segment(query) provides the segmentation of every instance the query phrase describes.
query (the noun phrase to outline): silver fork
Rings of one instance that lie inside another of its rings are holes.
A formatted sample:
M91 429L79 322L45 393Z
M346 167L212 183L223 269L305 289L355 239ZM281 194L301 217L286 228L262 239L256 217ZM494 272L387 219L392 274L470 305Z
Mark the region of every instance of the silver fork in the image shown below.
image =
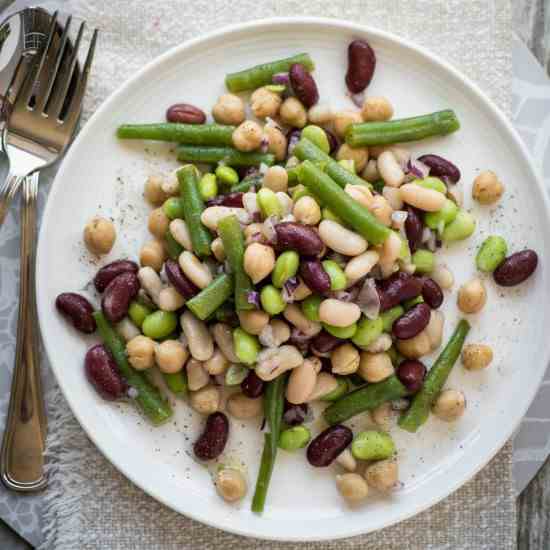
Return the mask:
M83 69L80 74L75 70L85 25L81 23L72 52L68 51L68 33L71 20L67 21L58 46L54 48L57 13L52 16L51 25L45 49L37 62L29 61L28 74L18 93L2 137L4 147L10 161L10 188L18 188L24 180L21 242L21 278L16 357L7 422L0 457L0 475L7 488L19 491L32 491L42 489L46 484L43 458L46 430L46 420L40 382L38 351L38 327L34 310L35 289L34 270L34 248L36 240L36 210L37 180L27 176L55 162L63 153L71 141L78 123L97 38L97 29L93 33Z

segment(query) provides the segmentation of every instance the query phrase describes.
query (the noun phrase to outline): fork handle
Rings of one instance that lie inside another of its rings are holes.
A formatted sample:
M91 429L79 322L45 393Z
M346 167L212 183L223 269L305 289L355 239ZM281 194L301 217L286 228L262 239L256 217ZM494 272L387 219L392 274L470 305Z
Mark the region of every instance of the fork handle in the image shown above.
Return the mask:
M46 420L40 374L39 345L39 331L36 319L35 270L36 218L36 200L38 189L38 172L23 181L21 239L20 252L21 254L20 295L16 353L8 415L0 457L0 472L2 481L9 489L26 492L35 491L45 488L47 481L44 471L44 455L46 428Z
M12 201L20 187L25 177L23 176L16 175L10 172L4 183L0 188L0 227L2 226Z

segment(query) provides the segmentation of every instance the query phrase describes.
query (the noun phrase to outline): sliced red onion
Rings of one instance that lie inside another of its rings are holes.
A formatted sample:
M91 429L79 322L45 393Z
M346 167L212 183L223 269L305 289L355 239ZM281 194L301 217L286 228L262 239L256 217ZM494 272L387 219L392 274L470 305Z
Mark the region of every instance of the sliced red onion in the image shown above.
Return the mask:
M367 278L360 291L357 297L357 304L363 313L367 318L372 320L377 318L379 316L381 304L380 303L380 297L375 282L373 278Z
M267 241L271 243L276 244L277 240L277 236L276 232L275 227L278 221L277 216L270 216L264 221L262 230L264 235Z
M277 73L272 76L272 82L273 84L282 85L289 87L290 87L290 78L288 72L280 72L282 73Z
M283 284L282 295L283 301L286 303L292 303L294 300L294 291L298 288L300 284L297 277L291 277Z
M292 129L287 136L287 156L291 156L293 153L295 147L299 141L301 137L301 130L297 129Z
M264 136L261 141L260 146L260 151L263 153L267 153L269 148L269 140Z
M407 163L406 167L406 171L408 175L412 176L414 180L414 178L423 179L429 175L430 171L430 167L417 159L411 157Z
M256 232L251 235L247 240L247 244L253 243L256 242L263 244L265 244L266 240L262 232Z
M347 95L348 95L356 107L361 108L363 107L363 105L365 98L365 92L360 92L356 94L352 94L352 93L348 91Z
M248 303L253 305L258 309L260 309L260 296L259 292L255 291L249 291L247 294L247 301Z

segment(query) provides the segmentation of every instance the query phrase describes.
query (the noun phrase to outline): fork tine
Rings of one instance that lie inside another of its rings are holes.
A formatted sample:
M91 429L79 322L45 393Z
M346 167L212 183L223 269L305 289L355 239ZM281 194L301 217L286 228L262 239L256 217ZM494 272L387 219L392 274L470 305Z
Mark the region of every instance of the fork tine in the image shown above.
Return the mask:
M94 29L92 37L90 42L86 59L80 78L77 85L77 89L70 103L63 125L72 129L76 126L82 108L83 98L86 90L88 78L90 72L98 36L98 29Z
M85 22L81 22L77 37L75 41L67 72L60 72L56 81L55 89L52 91L50 104L47 109L47 115L52 116L58 119L60 115L67 96L73 74L78 61L78 52L82 38L85 26Z

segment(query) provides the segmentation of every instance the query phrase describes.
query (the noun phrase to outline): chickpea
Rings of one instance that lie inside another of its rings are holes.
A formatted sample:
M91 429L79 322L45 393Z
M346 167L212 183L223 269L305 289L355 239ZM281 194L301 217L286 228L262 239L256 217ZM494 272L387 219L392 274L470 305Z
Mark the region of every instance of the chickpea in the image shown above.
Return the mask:
M126 348L129 363L137 370L144 370L150 368L154 365L155 343L152 339L142 335L140 335L135 337L127 343Z
M297 222L309 225L317 225L321 219L321 211L320 207L314 198L309 196L302 196L294 205L293 214Z
M253 243L246 247L244 258L244 269L255 285L257 283L269 275L272 271L275 265L275 254L272 247L258 243Z
M84 242L89 251L94 254L99 255L108 254L111 250L114 244L116 237L116 231L114 225L110 220L97 216L96 216L85 225L84 232Z
M336 113L334 120L334 129L336 134L340 137L344 137L346 129L352 124L360 123L364 121L363 120L360 113L356 111L349 110L346 110Z
M352 148L348 144L344 143L339 148L337 154L337 160L353 160L357 172L361 172L366 166L369 158L368 148L364 147Z
M177 175L177 169L168 174L166 178L162 183L162 190L166 198L175 196L179 196L180 192L179 191L179 183Z
M389 492L395 488L398 483L398 466L396 461L392 459L387 459L385 460L377 461L367 467L364 475L369 486L380 492L385 493Z
M393 107L389 101L384 97L367 97L364 102L361 113L364 121L368 122L373 121L386 121L392 118L394 111Z
M287 138L279 128L275 126L269 125L264 126L264 134L268 141L268 152L274 154L277 161L282 161L285 159L287 150Z
M368 382L375 383L386 379L394 373L394 368L389 355L386 353L376 353L362 352L360 356L360 362L358 370L359 375Z
M282 103L281 95L271 91L264 87L261 88L257 89L252 93L250 98L252 113L258 118L275 117L277 114Z
M227 410L232 416L238 419L248 419L260 416L263 410L263 401L262 397L256 398L251 398L239 392L231 395L227 401Z
M330 359L331 359L332 371L334 374L347 375L356 372L359 367L360 357L358 350L350 343L346 343L339 346L331 352Z
M449 422L456 420L464 414L466 406L466 402L464 394L460 391L449 389L441 392L435 402L432 409L433 413L439 418L444 421Z
M246 246L249 246L255 242L257 242L257 239L263 235L263 223L252 223L244 228L244 232L245 242Z
M157 365L162 372L169 374L179 372L183 367L189 355L185 346L179 340L166 340L156 346L155 353L155 357Z
M363 477L356 473L347 473L336 476L336 484L340 493L345 500L347 504L352 505L357 504L365 500L368 495L368 487L367 483Z
M148 220L148 228L150 232L154 236L159 239L163 239L168 231L170 220L166 215L163 208L155 208L150 214Z
M221 124L238 125L242 123L245 119L245 104L239 96L232 94L223 94L214 106L212 112L215 121Z
M398 340L396 345L399 352L404 356L410 359L417 359L429 353L432 348L431 341L425 330L414 337L406 340Z
M460 310L465 313L476 313L482 310L486 303L487 299L487 295L485 287L481 279L475 278L461 286L458 293L457 300L457 304Z
M283 103L280 108L279 114L283 123L298 128L303 128L307 122L307 113L301 102L296 97L288 97Z
M287 172L285 168L281 166L273 166L268 168L264 175L262 183L262 187L268 188L275 192L286 192L288 188L288 176Z
M390 401L382 404L370 412L370 415L373 422L384 431L388 431L391 426L391 422L393 415L392 407Z
M253 151L259 148L262 142L263 132L261 126L257 123L251 120L246 120L239 125L233 132L232 137L233 146L240 151L247 152Z
M220 402L220 392L217 387L208 385L196 391L190 391L190 403L192 408L197 412L204 415L209 415L219 410Z
M163 180L161 176L157 175L152 175L147 178L144 188L144 196L147 201L154 206L159 206L163 204L167 197L163 190Z
M462 357L463 366L468 370L481 370L489 366L493 358L493 353L490 346L482 344L468 344L463 348Z
M211 245L211 249L215 257L218 262L223 263L226 258L223 243L219 236L212 241Z
M218 494L227 502L234 502L242 499L246 495L247 489L247 483L242 473L235 469L227 468L222 468L217 474L215 483Z
M247 311L239 311L238 315L241 327L250 334L255 335L259 335L269 322L269 314L262 310L251 310Z
M498 202L502 196L504 191L504 187L494 172L490 171L483 171L474 180L472 191L472 197L477 201L484 205L489 205Z
M204 367L208 374L213 375L213 376L225 373L229 366L229 360L225 356L220 349L216 348L213 354L209 359L204 362Z
M148 266L159 272L161 271L165 258L165 250L163 244L157 240L152 240L143 246L140 252L140 262L141 266Z

